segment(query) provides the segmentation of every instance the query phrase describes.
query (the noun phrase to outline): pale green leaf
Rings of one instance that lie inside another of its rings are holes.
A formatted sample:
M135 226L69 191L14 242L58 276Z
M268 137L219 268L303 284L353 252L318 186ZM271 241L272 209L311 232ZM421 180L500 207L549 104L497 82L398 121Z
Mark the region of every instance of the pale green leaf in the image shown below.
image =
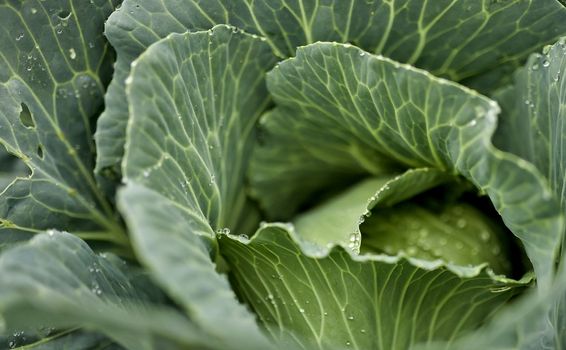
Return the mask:
M433 77L428 73L346 45L327 43L319 43L298 49L297 56L277 66L268 76L268 86L277 104L276 108L263 117L264 145L256 149L251 168L251 180L256 196L271 216L289 215L308 196L340 178L358 178L360 173L379 175L391 170L378 164L388 162L402 168L429 167L463 176L488 195L505 223L522 241L542 285L547 285L554 269L554 263L564 224L559 207L545 180L531 164L514 156L495 149L490 140L496 126L497 104L473 91L448 81Z
M236 291L248 302L266 325L273 338L284 340L288 346L297 346L306 349L348 348L355 349L405 349L416 343L455 339L462 333L480 325L503 304L523 289L528 279L518 282L493 276L482 266L468 268L445 265L440 261L428 262L400 256L373 255L353 256L342 248L318 249L297 244L295 232L287 230L285 225L272 224L264 226L250 240L228 236L220 238L221 252L232 267L231 271Z
M39 0L1 1L0 6L0 99L0 141L10 153L22 159L34 174L29 178L19 178L0 195L0 241L27 238L27 234L53 228L78 231L119 231L111 209L96 184L93 173L95 147L92 137L96 117L102 105L105 86L111 74L112 54L102 34L103 23L118 1L53 0L47 3Z
M423 169L410 170L400 175L392 175L366 179L315 207L297 216L293 221L296 230L300 238L312 243L324 246L339 244L355 252L359 251L361 239L360 226L376 206L383 207L392 205L453 179L445 173L433 169L421 168Z
M371 52L380 53L402 62L407 62L453 80L460 80L482 75L480 81L470 81L477 86L491 89L500 80L501 75L485 84L485 76L490 77L487 72L497 67L499 71L507 72L524 60L529 53L566 32L566 9L555 0L522 0L514 1L472 0L436 0L432 1L412 0L391 1L377 0L301 0L297 1L277 0L209 0L205 1L185 0L148 0L144 1L126 0L121 9L111 16L107 25L107 36L119 55L115 75L106 98L106 109L99 121L97 136L98 151L97 166L99 172L119 173L118 164L122 156L127 119L127 109L124 84L132 62L149 45L170 33L209 29L216 24L226 23L265 37L275 53L282 58L293 56L297 47L318 41L351 42Z

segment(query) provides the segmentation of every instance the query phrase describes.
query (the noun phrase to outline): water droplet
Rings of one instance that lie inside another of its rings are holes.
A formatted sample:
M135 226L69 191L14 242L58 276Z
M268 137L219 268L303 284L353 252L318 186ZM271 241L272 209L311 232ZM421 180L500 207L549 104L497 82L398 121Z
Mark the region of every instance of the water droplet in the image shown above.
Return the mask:
M467 225L467 221L464 219L458 219L457 222L457 227L460 228L465 228Z
M532 68L533 71L537 71L539 69L539 65L536 63L534 64L533 64L531 68Z
M480 235L481 240L485 242L488 242L490 238L490 234L489 232L484 230L484 231L481 232Z
M366 330L364 329L360 329L360 332L363 334L367 333L366 332Z
M77 55L75 50L76 49L72 48L68 50L69 52L69 56L72 60L76 59Z
M247 240L250 238L245 234L240 234L239 237L241 240Z
M346 346L351 346L351 342L350 341L346 341L345 345L346 343Z
M359 54L361 57L365 56L365 52L361 51L363 52L359 52L361 53Z
M144 170L143 172L143 176L146 178L149 176L150 172L149 170Z
M475 119L471 120L468 124L468 126L472 127L476 125L477 125L477 121L478 120Z
M354 316L348 316L348 320L353 321L354 320Z
M550 62L549 61L545 59L542 64L545 68L550 66Z
M31 12L32 14L36 14L37 13L37 9L35 8L31 8Z
M91 49L95 47L95 44L92 42L88 42L89 49L90 47Z
M301 313L305 313L305 310L303 308L299 308L299 312Z
M24 36L24 33L19 33L15 38L16 42L17 41L21 40Z

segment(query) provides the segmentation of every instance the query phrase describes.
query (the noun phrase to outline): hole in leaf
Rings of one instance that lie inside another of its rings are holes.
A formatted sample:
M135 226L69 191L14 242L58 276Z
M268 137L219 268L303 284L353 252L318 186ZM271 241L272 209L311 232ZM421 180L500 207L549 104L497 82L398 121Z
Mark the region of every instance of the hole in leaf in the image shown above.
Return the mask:
M67 10L62 10L56 15L62 20L68 20L70 18L71 12Z
M41 157L39 158L43 159L44 153L43 154L43 149L42 145L38 145L36 153L37 153L38 157Z
M19 117L22 124L23 125L27 128L34 128L35 124L31 113L29 109L25 103L21 103L21 109L22 109Z

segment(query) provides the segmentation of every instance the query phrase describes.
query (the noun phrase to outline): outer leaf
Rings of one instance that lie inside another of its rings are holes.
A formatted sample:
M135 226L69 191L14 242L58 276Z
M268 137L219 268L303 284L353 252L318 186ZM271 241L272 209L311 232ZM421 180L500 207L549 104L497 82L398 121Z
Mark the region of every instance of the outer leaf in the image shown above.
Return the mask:
M0 6L0 53L0 106L0 140L10 152L23 160L33 173L32 178L19 178L0 195L0 241L26 238L25 232L37 232L43 229L55 228L80 231L116 230L111 211L96 185L92 172L94 152L93 138L94 118L101 106L104 87L110 75L112 57L101 33L103 22L114 7L116 1L55 0L48 3L37 0L1 1Z
M175 34L151 46L135 63L128 85L128 96L131 116L123 172L128 183L142 184L156 192L131 185L121 194L120 206L132 231L133 244L139 256L160 283L190 314L200 325L223 341L226 347L265 348L269 345L257 328L251 315L242 306L238 305L227 281L216 273L209 256L209 250L215 230L244 230L248 221L257 225L256 213L248 205L243 183L253 143L254 124L269 101L265 84L265 73L275 60L268 45L260 38L239 32L234 28L220 25L207 32ZM164 209L153 211L155 204ZM196 285L192 282L196 279L203 281ZM164 234L170 238L163 241Z
M501 102L505 114L501 120L496 137L497 144L504 149L532 162L549 181L553 190L562 203L562 207L566 209L566 122L566 87L564 75L566 71L566 37L551 47L546 48L544 55L536 54L531 56L525 68L520 69L515 75L515 85L499 92L496 96Z
M239 304L226 278L215 271L215 265L210 258L213 242L210 238L198 234L211 229L206 223L188 219L185 211L172 201L151 190L135 185L129 185L120 192L120 206L132 232L134 246L141 260L153 273L154 277L166 290L173 299L178 302L196 323L221 342L221 349L267 349L272 348L255 323L254 317L244 306Z
M101 334L91 332L77 331L70 331L54 332L42 337L36 337L23 331L16 332L5 340L0 342L5 348L15 349L52 350L108 350L112 349L114 350L123 349Z
M84 242L70 234L51 231L48 233L35 236L29 243L18 246L0 255L0 307L3 317L11 329L26 328L48 324L55 327L67 327L84 326L104 333L130 349L152 349L160 340L167 349L174 344L215 346L214 341L206 337L182 316L167 308L153 308L143 287L138 283L139 277L126 271L125 266L116 265L116 259L95 255Z
M275 224L263 227L250 241L228 237L220 239L222 252L233 268L234 286L243 298L249 302L276 339L289 335L292 340L291 344L308 349L346 348L363 349L406 349L412 344L442 339L451 341L462 332L476 327L501 305L522 289L521 283L495 279L485 271L484 266L465 268L446 267L439 261L427 262L401 257L375 256L353 256L341 248L316 250L297 245L293 232L288 232L284 226Z
M363 172L379 175L384 169L367 160L389 161L401 167L430 167L462 175L488 194L506 224L523 243L542 284L548 283L553 270L554 260L564 225L559 207L548 188L548 184L532 165L512 155L496 150L490 142L499 109L494 102L472 91L453 83L433 77L427 73L365 52L357 48L339 44L319 43L299 49L296 58L288 60L274 69L269 75L267 84L279 106L262 119L262 125L266 129L265 146L258 149L252 163L252 181L258 198L271 215L290 214L302 199L348 171L353 176ZM317 163L316 173L303 165ZM296 182L297 178L313 179L318 178L320 182L308 181ZM286 193L270 191L273 187L286 188Z
M126 0L120 10L110 17L107 27L107 35L118 53L116 73L106 98L107 109L100 119L97 134L99 149L97 167L100 172L109 167L115 172L122 155L127 118L124 87L130 64L147 46L170 33L207 29L219 23L226 23L265 37L277 55L283 58L294 55L296 47L318 41L351 42L369 51L380 53L397 60L413 64L454 80L469 78L497 67L503 71L509 71L543 43L550 43L566 31L566 9L555 0L520 0L516 1L470 0L436 0L432 1L412 0L391 1L377 0L301 0L297 1L277 0L210 0L206 1L178 0L164 2L159 0L131 1ZM500 77L486 84L484 76L476 85L491 88Z

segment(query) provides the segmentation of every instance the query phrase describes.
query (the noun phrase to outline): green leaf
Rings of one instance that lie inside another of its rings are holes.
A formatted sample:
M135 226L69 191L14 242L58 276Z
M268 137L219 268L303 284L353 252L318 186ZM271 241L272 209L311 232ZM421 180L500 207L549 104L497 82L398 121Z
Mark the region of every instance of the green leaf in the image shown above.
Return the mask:
M29 349L38 350L97 350L123 349L104 336L97 333L73 330L57 332L59 331L44 330L45 335L38 334L22 331L16 332L5 339L0 338L0 342L5 348L25 350Z
M433 1L407 0L398 1L364 0L341 1L337 0L305 0L295 1L273 0L213 0L205 1L183 0L148 0L144 1L126 0L121 9L111 16L107 25L107 35L118 54L115 75L105 99L107 108L100 118L96 136L98 148L97 168L99 172L118 173L117 165L122 157L127 119L127 109L124 82L128 74L131 62L149 45L170 33L209 29L216 24L226 23L266 38L274 53L283 58L293 56L297 47L319 41L351 42L371 52L380 53L402 62L407 62L453 80L460 80L482 75L473 85L490 89L498 83L499 78L485 82L490 70L509 71L523 61L528 54L545 43L550 43L566 31L566 9L555 0L520 0L516 1L470 0L437 0Z
M162 340L164 344L209 345L214 348L215 342L193 326L188 320L177 312L165 307L157 307L148 299L153 293L150 286L139 273L129 268L117 258L111 256L97 255L80 239L70 234L50 231L46 233L37 235L27 243L12 248L0 255L0 309L7 326L13 331L21 328L42 327L47 324L51 327L61 328L82 326L102 332L129 349L151 349Z
M388 162L402 168L429 167L463 176L488 195L510 230L521 239L542 285L547 285L554 270L554 261L564 226L559 206L549 190L547 183L534 166L515 156L495 149L490 142L499 109L496 103L461 86L432 76L428 73L346 45L319 43L298 49L297 56L277 66L268 76L268 86L277 104L276 108L262 118L262 125L265 131L263 147L256 148L250 173L255 195L271 216L291 213L309 195L339 178L358 177L360 173L379 175L390 170L377 164ZM286 191L271 191L282 187Z
M214 251L215 241L203 234L210 228L207 224L189 217L186 209L157 193L142 186L130 184L119 192L119 204L130 228L134 247L142 263L152 272L155 279L188 314L191 319L203 329L221 342L221 349L271 349L270 345L255 323L254 317L244 306L239 304L225 276L218 274L210 256Z
M0 192L2 192L15 178L19 177L23 177L28 176L29 170L23 162L17 158L8 153L0 146Z
M566 117L566 87L564 83L566 71L566 37L553 46L545 48L545 54L534 54L530 57L526 66L516 72L514 85L499 91L495 96L501 104L504 112L495 140L502 149L516 154L534 164L549 181L552 188L557 197L561 200L562 208L566 210L566 125L564 121Z
M4 1L0 4L0 49L2 53L0 60L0 141L10 153L22 159L32 172L31 178L19 178L0 195L0 242L27 238L30 233L53 228L78 231L117 231L115 239L123 241L109 205L97 186L92 172L95 149L92 135L96 116L102 105L105 86L111 73L112 55L101 33L104 20L114 8L116 1L53 0L48 3L38 0Z
M209 255L213 252L215 230L244 232L251 224L258 225L257 213L249 203L244 190L244 175L248 165L254 138L254 125L269 101L265 81L265 72L276 61L264 39L239 32L236 28L220 25L207 32L173 34L153 45L135 62L127 86L130 118L123 170L128 187L120 193L120 207L131 230L132 243L139 257L159 282L199 325L219 338L226 347L265 348L269 346L248 311L237 302L225 277L218 275ZM155 204L161 210L153 210Z
M549 290L543 293L531 293L523 297L518 301L506 307L482 328L463 337L456 342L451 344L437 343L416 347L415 350L435 350L439 349L462 350L474 350L479 348L489 350L528 349L562 349L566 344L566 314L563 307L566 303L566 270L562 270L558 274L555 285Z
M128 88L128 100L131 114L123 170L125 181L143 184L170 199L197 221L207 224L207 231L227 228L238 231L240 222L249 212L250 208L244 189L244 178L254 142L255 123L269 102L265 81L265 73L275 60L268 46L262 39L240 32L235 28L220 25L209 31L178 35L174 34L154 45L135 62Z
M469 268L446 265L439 261L428 262L400 256L396 257L377 255L354 256L339 246L331 250L298 245L296 233L281 224L266 225L255 234L251 240L227 236L220 240L221 252L231 265L234 288L254 309L275 339L288 336L288 344L308 349L346 348L363 349L405 349L414 343L441 340L452 341L460 334L478 326L511 297L522 290L527 279L519 282L495 277L482 266Z
M364 180L328 200L297 216L293 221L296 230L301 239L323 246L334 245L338 244L355 252L359 252L361 239L360 226L372 213L374 207L390 206L453 179L445 173L433 169L421 168L423 169L410 170L400 175L383 176Z

